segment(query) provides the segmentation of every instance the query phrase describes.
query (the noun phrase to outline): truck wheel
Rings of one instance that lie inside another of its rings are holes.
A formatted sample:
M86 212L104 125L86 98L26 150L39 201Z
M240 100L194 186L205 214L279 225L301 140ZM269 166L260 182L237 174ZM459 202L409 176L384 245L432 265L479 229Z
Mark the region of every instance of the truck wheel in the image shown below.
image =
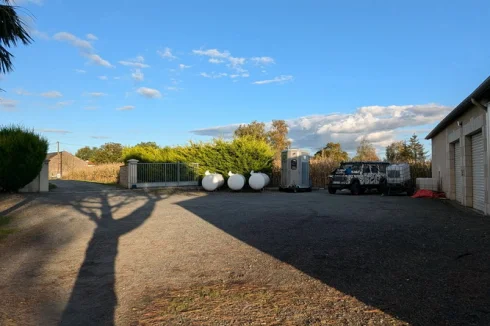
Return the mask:
M329 194L336 194L336 192L337 190L331 187L328 187L328 190Z
M350 188L352 196L353 195L359 195L361 192L361 188L359 183L358 182L354 182L351 186Z

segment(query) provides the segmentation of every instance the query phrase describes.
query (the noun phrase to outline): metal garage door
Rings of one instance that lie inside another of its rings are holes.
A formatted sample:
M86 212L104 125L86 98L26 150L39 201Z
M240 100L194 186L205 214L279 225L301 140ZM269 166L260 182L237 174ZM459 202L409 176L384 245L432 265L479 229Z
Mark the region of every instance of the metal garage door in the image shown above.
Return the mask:
M455 152L454 150L455 155L454 160L455 184L456 200L460 203L464 202L463 201L463 190L462 173L462 169L461 150L460 143L459 141L455 143Z
M484 154L483 137L482 132L473 136L472 137L472 160L473 182L473 208L484 211L485 201L485 187L484 164Z

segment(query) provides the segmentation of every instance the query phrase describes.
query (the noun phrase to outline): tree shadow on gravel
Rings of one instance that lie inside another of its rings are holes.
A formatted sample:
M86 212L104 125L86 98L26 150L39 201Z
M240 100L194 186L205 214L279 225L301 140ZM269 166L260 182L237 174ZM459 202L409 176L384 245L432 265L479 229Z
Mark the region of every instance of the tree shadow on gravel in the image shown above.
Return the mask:
M145 193L141 192L131 193L112 193L108 192L88 197L78 196L70 203L73 208L89 217L97 225L88 244L84 260L80 268L70 297L61 317L60 325L113 325L115 309L117 305L117 299L114 288L115 282L115 262L118 252L118 245L120 237L134 230L143 224L151 214L157 201L163 197L156 193ZM144 201L137 209L115 219L115 214L120 210L124 210L127 205L134 201ZM119 201L115 203L110 203L112 197L116 197Z
M180 206L239 240L286 263L336 289L397 318L414 325L490 325L490 221L470 212L462 213L441 202L406 198L332 196L315 194L300 196L296 194L229 194L223 199L222 195L214 194L179 202Z

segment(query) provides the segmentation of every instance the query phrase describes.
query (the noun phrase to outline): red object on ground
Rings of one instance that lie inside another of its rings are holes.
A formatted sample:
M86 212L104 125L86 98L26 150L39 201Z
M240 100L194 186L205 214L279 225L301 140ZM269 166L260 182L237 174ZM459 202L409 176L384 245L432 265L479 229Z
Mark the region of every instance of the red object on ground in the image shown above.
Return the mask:
M445 193L443 192L439 192L428 190L420 189L422 190L418 190L413 196L410 197L415 198L446 198Z

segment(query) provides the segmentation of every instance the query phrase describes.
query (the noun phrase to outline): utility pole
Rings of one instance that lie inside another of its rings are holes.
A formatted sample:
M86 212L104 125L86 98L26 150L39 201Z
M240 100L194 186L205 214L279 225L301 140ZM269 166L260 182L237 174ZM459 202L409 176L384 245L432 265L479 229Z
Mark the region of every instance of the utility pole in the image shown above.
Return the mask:
M57 177L60 178L61 178L62 174L62 154L60 154L59 147L59 140L57 143L57 148L58 164L58 172Z

